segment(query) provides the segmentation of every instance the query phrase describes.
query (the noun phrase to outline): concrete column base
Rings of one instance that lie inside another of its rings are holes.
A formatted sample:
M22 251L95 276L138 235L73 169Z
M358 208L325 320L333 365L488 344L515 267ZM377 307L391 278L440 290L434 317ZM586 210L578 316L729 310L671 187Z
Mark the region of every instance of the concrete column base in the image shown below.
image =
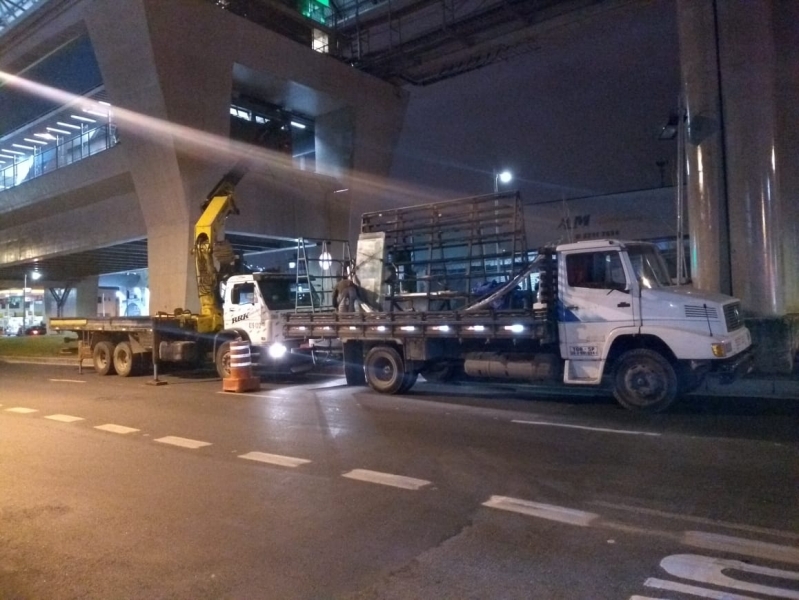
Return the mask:
M796 356L799 349L799 313L780 317L751 318L745 321L752 335L752 339L755 346L755 373L763 375L789 375L799 371L796 367Z

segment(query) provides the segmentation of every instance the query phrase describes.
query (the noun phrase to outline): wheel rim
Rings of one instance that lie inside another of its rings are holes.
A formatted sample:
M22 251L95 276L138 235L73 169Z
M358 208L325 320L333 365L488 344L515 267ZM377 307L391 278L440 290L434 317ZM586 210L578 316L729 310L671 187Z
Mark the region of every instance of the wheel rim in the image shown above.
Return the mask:
M647 365L637 364L626 371L624 379L625 386L634 400L639 404L644 405L655 403L663 399L667 393L666 379L661 370L652 365Z
M102 348L98 351L97 356L99 365L104 368L108 366L112 359L107 349Z
M394 374L395 370L391 361L384 357L380 357L374 361L373 366L375 378L382 383L390 383L394 378Z

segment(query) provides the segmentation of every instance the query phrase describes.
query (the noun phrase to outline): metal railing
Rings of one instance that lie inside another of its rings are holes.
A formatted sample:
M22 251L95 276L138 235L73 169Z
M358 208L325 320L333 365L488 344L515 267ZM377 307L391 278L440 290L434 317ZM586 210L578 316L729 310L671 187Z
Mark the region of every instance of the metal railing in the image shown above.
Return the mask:
M72 137L57 141L56 145L33 153L29 156L19 158L11 165L0 170L0 190L11 188L50 172L69 165L111 148L119 142L115 124L105 124L98 127L77 133Z

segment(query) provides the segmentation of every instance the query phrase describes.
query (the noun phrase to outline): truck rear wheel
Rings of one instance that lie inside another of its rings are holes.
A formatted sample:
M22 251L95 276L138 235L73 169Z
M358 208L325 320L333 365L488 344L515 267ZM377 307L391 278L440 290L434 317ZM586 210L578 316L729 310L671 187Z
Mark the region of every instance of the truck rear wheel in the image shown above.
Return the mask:
M108 341L101 341L96 343L92 352L92 356L94 368L98 375L104 376L115 373L113 362L114 347L112 343Z
M217 348L215 359L215 364L217 372L220 378L224 379L230 377L230 344L227 340Z
M627 351L619 357L614 374L614 395L618 402L627 409L643 412L660 412L666 409L678 398L678 382L675 370L671 363L660 354L652 350L640 348Z
M348 386L361 386L365 384L366 380L364 372L363 347L362 342L352 341L348 341L343 344L343 349L344 371L346 382Z
M135 356L132 350L131 343L124 341L117 344L113 351L113 366L118 376L127 377L133 373L135 364Z
M393 348L386 346L378 346L371 349L366 356L364 363L366 380L375 391L386 394L394 394L399 393L405 382L404 361L398 352Z

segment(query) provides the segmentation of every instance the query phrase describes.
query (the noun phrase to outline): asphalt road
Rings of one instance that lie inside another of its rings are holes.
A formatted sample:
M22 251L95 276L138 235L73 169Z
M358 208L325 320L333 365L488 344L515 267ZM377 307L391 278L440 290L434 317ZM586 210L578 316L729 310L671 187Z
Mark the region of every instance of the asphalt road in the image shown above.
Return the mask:
M384 397L332 377L264 384L262 391L247 395L222 394L219 379L167 376L168 385L154 388L143 379L78 375L74 368L0 363L0 599L391 599L758 599L799 597L799 402L717 398L692 400L666 415L640 416L621 410L610 399L590 396L546 397L528 387L419 385L402 397Z

